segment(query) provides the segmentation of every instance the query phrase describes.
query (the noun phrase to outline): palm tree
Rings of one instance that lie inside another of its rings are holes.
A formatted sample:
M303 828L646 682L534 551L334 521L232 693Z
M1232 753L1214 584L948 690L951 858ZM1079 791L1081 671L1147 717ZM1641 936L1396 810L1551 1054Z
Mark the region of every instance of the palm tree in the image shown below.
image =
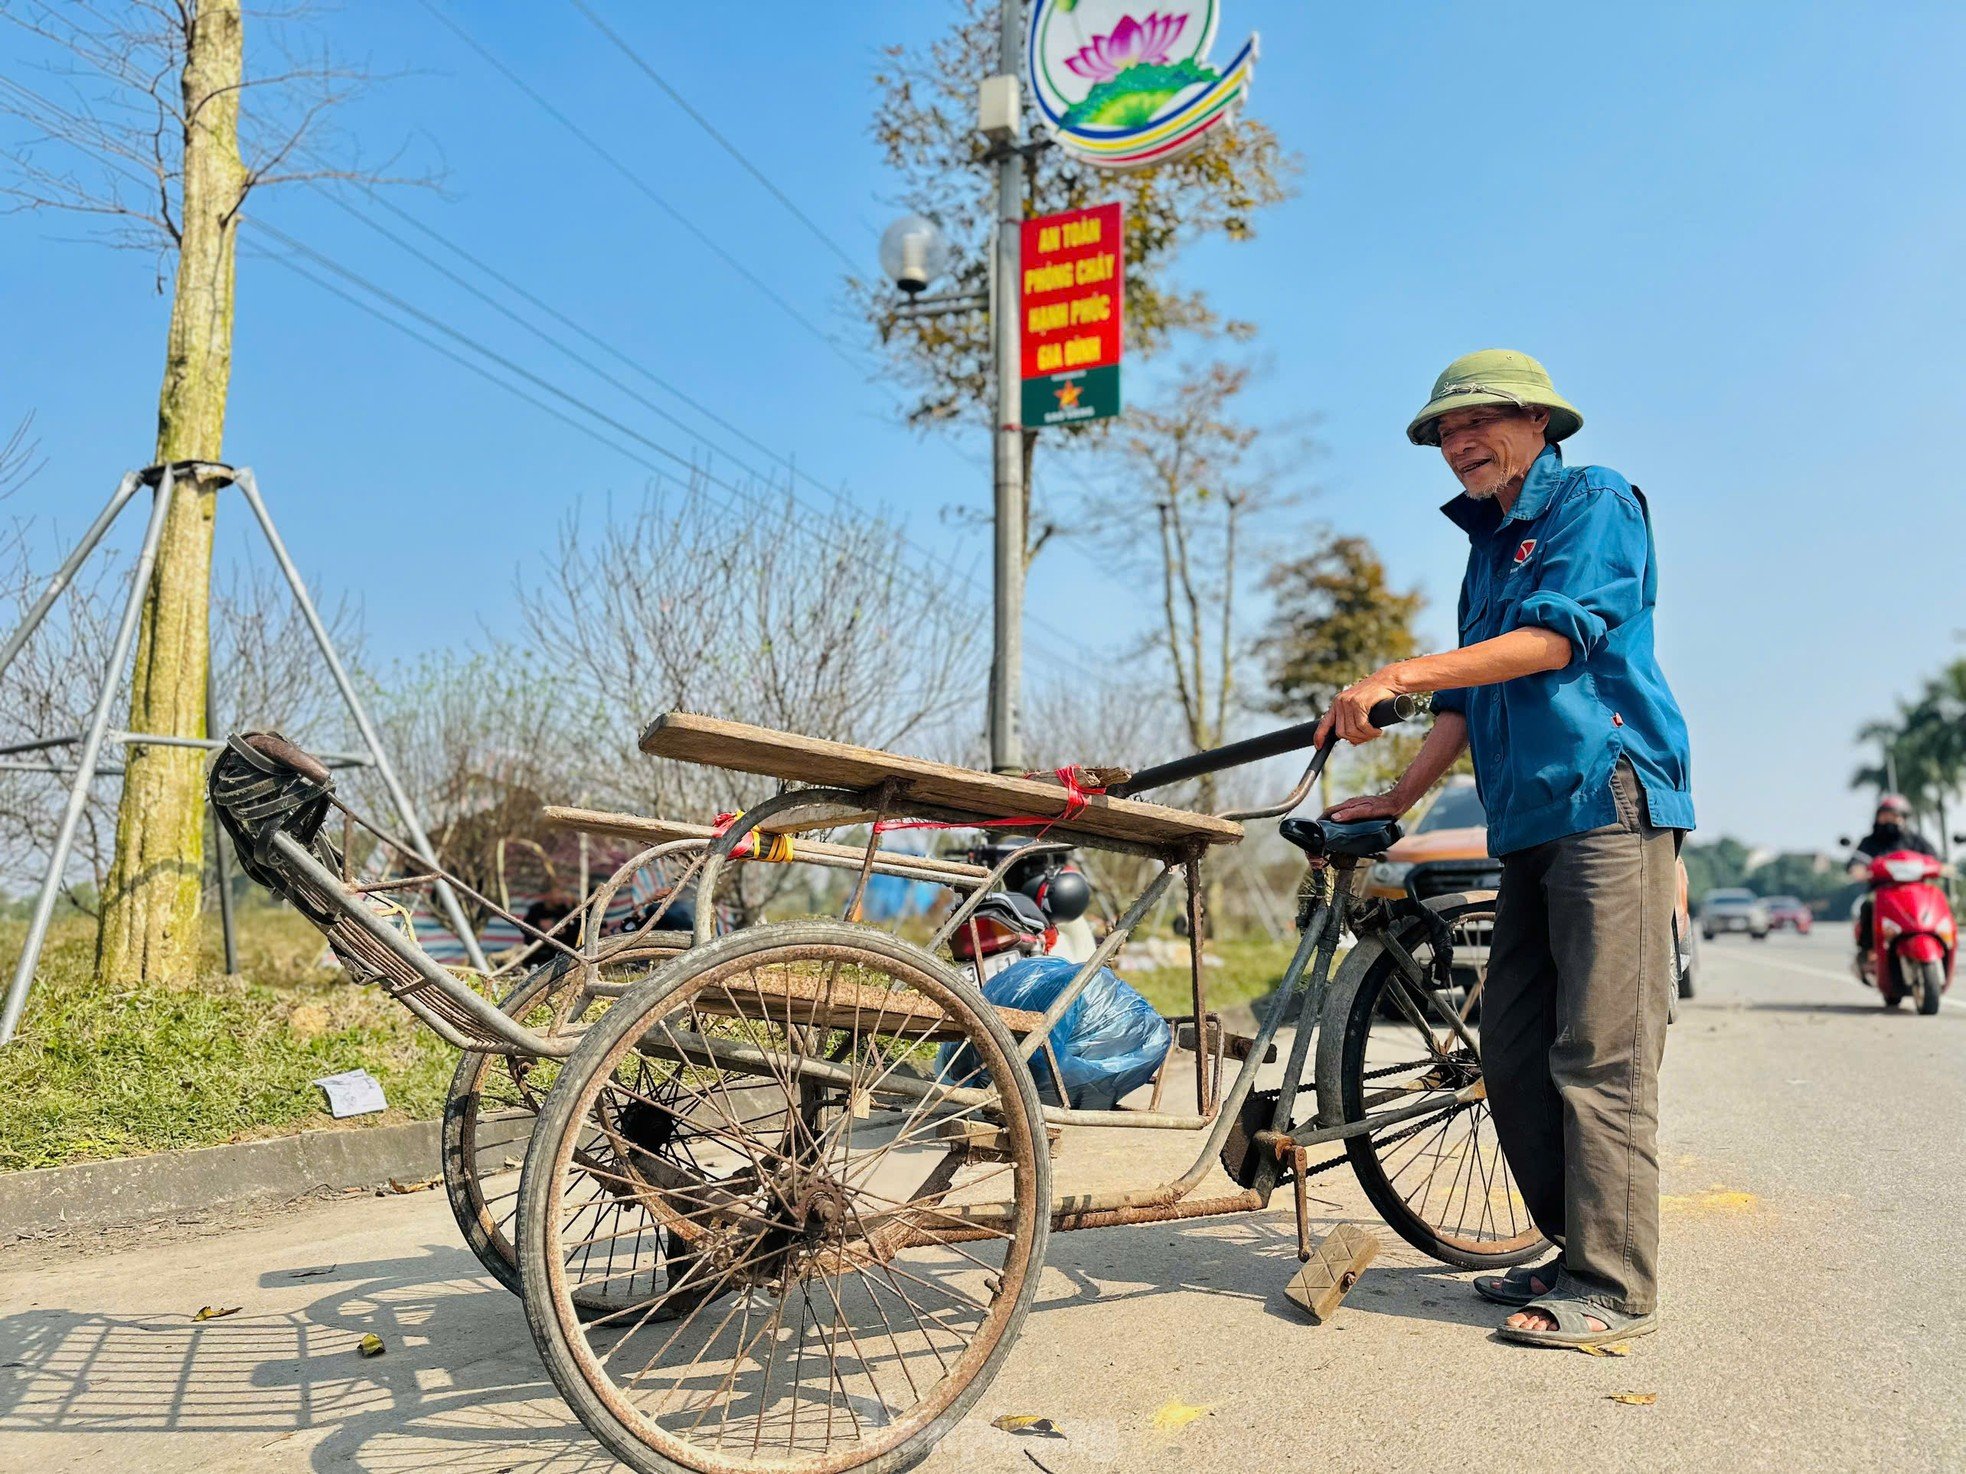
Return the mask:
M1926 684L1914 702L1900 704L1896 718L1869 722L1857 733L1860 741L1878 743L1883 761L1856 769L1850 786L1884 789L1894 783L1918 813L1932 816L1939 826L1941 853L1950 855L1949 811L1966 779L1966 659L1954 662Z

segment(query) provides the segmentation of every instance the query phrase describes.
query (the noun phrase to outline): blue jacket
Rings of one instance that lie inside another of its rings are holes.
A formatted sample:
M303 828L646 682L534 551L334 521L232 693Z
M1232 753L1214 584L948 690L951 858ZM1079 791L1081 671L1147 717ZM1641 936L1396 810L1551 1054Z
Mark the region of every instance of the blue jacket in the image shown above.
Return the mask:
M1459 496L1441 508L1470 538L1471 550L1459 600L1459 640L1464 647L1528 625L1551 629L1571 642L1569 665L1492 685L1436 693L1433 709L1465 714L1479 791L1487 811L1489 849L1496 856L1617 822L1611 776L1621 755L1631 761L1656 827L1693 829L1688 729L1653 652L1658 564L1644 497L1616 472L1596 465L1570 469L1551 445L1532 466L1507 516L1495 500Z

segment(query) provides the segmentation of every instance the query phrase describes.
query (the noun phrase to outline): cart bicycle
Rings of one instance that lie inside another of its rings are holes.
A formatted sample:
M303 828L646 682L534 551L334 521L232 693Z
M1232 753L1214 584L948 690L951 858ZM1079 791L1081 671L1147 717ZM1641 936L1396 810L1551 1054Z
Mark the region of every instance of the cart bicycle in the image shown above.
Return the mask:
M327 779L237 740L212 779L222 815L220 772L251 768L258 796L230 813L244 863L347 947L386 957L400 998L466 1048L552 1070L530 1130L507 1249L536 1342L557 1388L607 1450L637 1470L898 1470L924 1455L985 1391L1030 1310L1050 1231L1256 1212L1291 1184L1302 1256L1308 1254L1307 1177L1348 1161L1374 1205L1402 1237L1443 1261L1470 1269L1521 1263L1541 1248L1496 1144L1480 1073L1478 1021L1492 894L1390 903L1362 899L1363 871L1399 836L1396 824L1286 820L1281 832L1317 864L1299 913L1300 941L1254 1038L1231 1037L1208 1010L1199 940L1192 951L1194 1110L1090 1109L1041 1102L1034 1070L1070 1005L1176 881L1185 880L1191 937L1203 936L1201 865L1209 848L1241 839L1243 821L1285 815L1308 795L1330 751L1321 747L1283 801L1234 815L1197 815L1131 797L1172 782L1313 745L1314 723L1149 769L1090 792L1069 772L1058 782L999 776L674 712L643 733L644 751L777 779L785 787L703 842L695 860L702 895L749 848L811 845L812 832L866 825L849 916L895 824L1000 827L1146 859L1155 872L1063 992L1042 1013L993 1007L942 951L1010 861L978 878L925 942L853 921L774 921L718 938L703 907L687 946L630 978L601 978L594 953L567 967L587 980L547 1021L494 1007L427 959L338 879L321 827ZM1187 1172L1147 1186L1054 1195L1053 1133L1074 1127L1194 1132L1200 1146ZM1288 1028L1280 1080L1256 1088ZM1234 1191L1197 1192L1219 1163ZM1357 939L1341 967L1334 966L1345 929ZM1387 703L1376 725L1412 715Z

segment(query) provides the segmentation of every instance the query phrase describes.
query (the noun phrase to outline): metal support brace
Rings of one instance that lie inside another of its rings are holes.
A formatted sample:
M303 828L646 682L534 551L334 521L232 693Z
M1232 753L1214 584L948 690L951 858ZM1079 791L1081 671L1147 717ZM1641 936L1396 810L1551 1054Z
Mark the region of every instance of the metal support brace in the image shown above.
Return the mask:
M367 749L365 754L324 754L331 767L372 766L378 771L419 856L435 868L435 853L258 491L251 469L182 461L126 473L108 503L58 569L0 651L2 676L137 491L154 486L155 499L121 619L86 732L0 747L0 770L41 772L74 777L44 879L0 1017L0 1046L14 1037L38 963L91 782L99 775L119 775L124 769L101 764L103 744L176 746L215 750L225 746L213 733L215 713L208 672L205 738L121 731L108 726L111 708L124 679L142 607L155 566L165 514L181 480L210 470L236 486L251 508ZM433 889L474 968L491 971L452 888L440 880ZM236 970L237 956L223 843L218 850L221 915L228 973ZM79 745L73 769L58 764L48 750ZM44 754L41 765L12 760L20 754Z
M435 869L440 868L432 846L336 651L299 574L283 543L262 500L250 467L237 470L233 481L247 501L264 534L367 749L419 856ZM451 887L441 879L432 887L474 968L485 974L491 970Z
M132 576L129 593L78 760L77 768L51 854L50 863L24 940L22 952L0 1016L0 1046L13 1039L60 891L63 875L108 726L110 712L135 635L174 488L173 471L166 466L158 482L151 514ZM45 614L81 559L72 554L5 653L9 661ZM114 511L127 501L128 476L108 511L90 531L98 541Z

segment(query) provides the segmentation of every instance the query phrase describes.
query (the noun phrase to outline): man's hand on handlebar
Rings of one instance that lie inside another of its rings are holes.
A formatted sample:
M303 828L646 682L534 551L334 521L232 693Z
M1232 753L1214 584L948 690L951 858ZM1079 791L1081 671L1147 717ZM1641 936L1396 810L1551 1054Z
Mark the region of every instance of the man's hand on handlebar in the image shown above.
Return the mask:
M1394 683L1390 676L1391 666L1373 673L1340 692L1320 723L1316 740L1320 746L1335 732L1337 737L1355 745L1371 741L1381 736L1381 729L1373 725L1370 719L1371 709L1379 702L1405 693L1408 688ZM1377 817L1381 815L1361 815L1358 817Z

